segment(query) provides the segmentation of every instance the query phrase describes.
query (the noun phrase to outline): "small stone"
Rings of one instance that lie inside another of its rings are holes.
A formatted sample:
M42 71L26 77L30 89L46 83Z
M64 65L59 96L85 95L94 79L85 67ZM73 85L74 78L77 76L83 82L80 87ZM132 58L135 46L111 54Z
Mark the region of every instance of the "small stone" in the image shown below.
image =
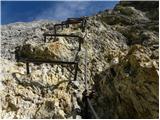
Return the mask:
M58 111L59 119L65 119L65 114L63 110L60 110Z
M79 82L80 81L72 81L72 87L76 89L78 89L80 85Z
M82 116L78 115L76 115L76 119L82 119Z

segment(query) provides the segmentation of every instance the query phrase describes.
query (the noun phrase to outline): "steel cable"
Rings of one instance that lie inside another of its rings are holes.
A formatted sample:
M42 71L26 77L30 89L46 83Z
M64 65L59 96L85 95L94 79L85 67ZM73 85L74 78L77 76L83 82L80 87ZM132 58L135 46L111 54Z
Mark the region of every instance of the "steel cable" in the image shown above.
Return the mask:
M94 118L99 119L99 118L92 105L90 99L89 101L88 91L88 87L87 74L87 49L85 49L85 76L84 74L85 82L85 87L86 97L85 95L86 99L86 103L87 105L86 109L88 108L88 105L90 109L94 116ZM88 110L86 110L86 111L87 111Z

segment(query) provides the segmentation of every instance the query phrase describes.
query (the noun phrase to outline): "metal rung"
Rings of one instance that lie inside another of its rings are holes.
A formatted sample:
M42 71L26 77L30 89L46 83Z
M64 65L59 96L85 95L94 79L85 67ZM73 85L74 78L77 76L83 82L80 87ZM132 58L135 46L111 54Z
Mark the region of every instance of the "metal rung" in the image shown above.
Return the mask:
M75 61L71 62L67 61L54 61L44 60L40 60L26 59L21 58L20 57L19 62L26 62L30 63L28 62L37 63L47 63L60 64L77 64L77 62Z
M46 42L46 37L48 36L61 37L73 37L78 38L79 48L78 46L78 51L82 50L81 49L81 45L84 41L83 38L77 35L73 35L61 34L53 34L45 33L43 34L44 38L44 42Z
M81 27L79 27L83 30L81 31L84 32L86 24L86 17L82 17L84 18L69 18L65 21L61 22L61 24L56 24L54 25L54 29L55 35L57 30L56 28L57 26L61 26L62 28L63 31L63 26L66 25L66 27L69 27L70 24L77 24L81 23ZM56 39L56 36L55 37Z

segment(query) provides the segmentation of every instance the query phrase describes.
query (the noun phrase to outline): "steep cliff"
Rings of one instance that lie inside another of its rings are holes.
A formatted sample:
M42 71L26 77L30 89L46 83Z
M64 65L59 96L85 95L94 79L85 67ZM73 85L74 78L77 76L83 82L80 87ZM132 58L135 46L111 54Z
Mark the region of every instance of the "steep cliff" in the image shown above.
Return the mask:
M0 91L1 105L0 114L1 118L81 118L83 109L82 93L84 92L84 49L87 49L88 56L87 60L88 64L87 73L87 77L89 81L89 88L90 92L94 92L90 98L94 108L100 118L158 118L159 110L159 98L158 94L159 82L159 77L158 73L159 67L159 30L158 12L159 6L158 2L121 2L112 10L107 10L87 18L86 32L82 33L76 24L69 27L71 28L58 29L58 33L73 34L81 36L85 36L84 42L82 45L82 49L78 56L79 56L80 60L78 68L78 76L76 81L73 81L73 66L45 64L36 64L30 63L31 75L26 75L26 67L24 63L15 61L15 47L20 46L22 47L22 55L33 58L53 60L54 59L58 59L72 61L75 54L74 50L77 48L78 44L71 38L57 38L55 42L53 37L47 38L48 42L44 43L43 32L53 33L53 27L56 22L52 21L36 21L28 23L15 23L1 26L1 57L1 70Z

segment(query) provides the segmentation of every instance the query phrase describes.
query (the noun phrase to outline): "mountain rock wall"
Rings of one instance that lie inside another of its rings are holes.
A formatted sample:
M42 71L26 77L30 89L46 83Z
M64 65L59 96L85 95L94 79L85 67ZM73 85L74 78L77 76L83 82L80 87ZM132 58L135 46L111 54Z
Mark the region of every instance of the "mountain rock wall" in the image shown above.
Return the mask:
M88 64L87 73L87 78L89 81L89 92L92 93L90 98L94 108L100 118L159 118L159 98L158 94L159 84L159 30L158 11L159 7L159 3L155 1L151 2L143 1L145 2L134 2L122 1L112 10L107 10L87 18L87 24L85 33L82 33L78 25L73 25L68 28L63 29L58 28L58 33L73 34L81 36L85 36L81 51L78 55L80 59L78 67L78 73L77 80L74 81L74 66L64 65L42 64L36 64L30 63L30 75L26 75L26 64L22 62L16 62L15 57L15 47L21 46L22 54L25 57L53 60L57 59L66 60L73 60L75 53L74 51L78 45L76 40L72 38L57 38L56 41L53 37L47 38L47 43L44 43L43 33L54 33L53 27L56 22L52 21L36 21L28 23L15 23L1 26L1 64L0 97L1 102L0 107L0 118L50 118L82 118L82 112L84 108L83 98L82 94L85 90L84 77L84 52L86 48L88 55L87 60Z

